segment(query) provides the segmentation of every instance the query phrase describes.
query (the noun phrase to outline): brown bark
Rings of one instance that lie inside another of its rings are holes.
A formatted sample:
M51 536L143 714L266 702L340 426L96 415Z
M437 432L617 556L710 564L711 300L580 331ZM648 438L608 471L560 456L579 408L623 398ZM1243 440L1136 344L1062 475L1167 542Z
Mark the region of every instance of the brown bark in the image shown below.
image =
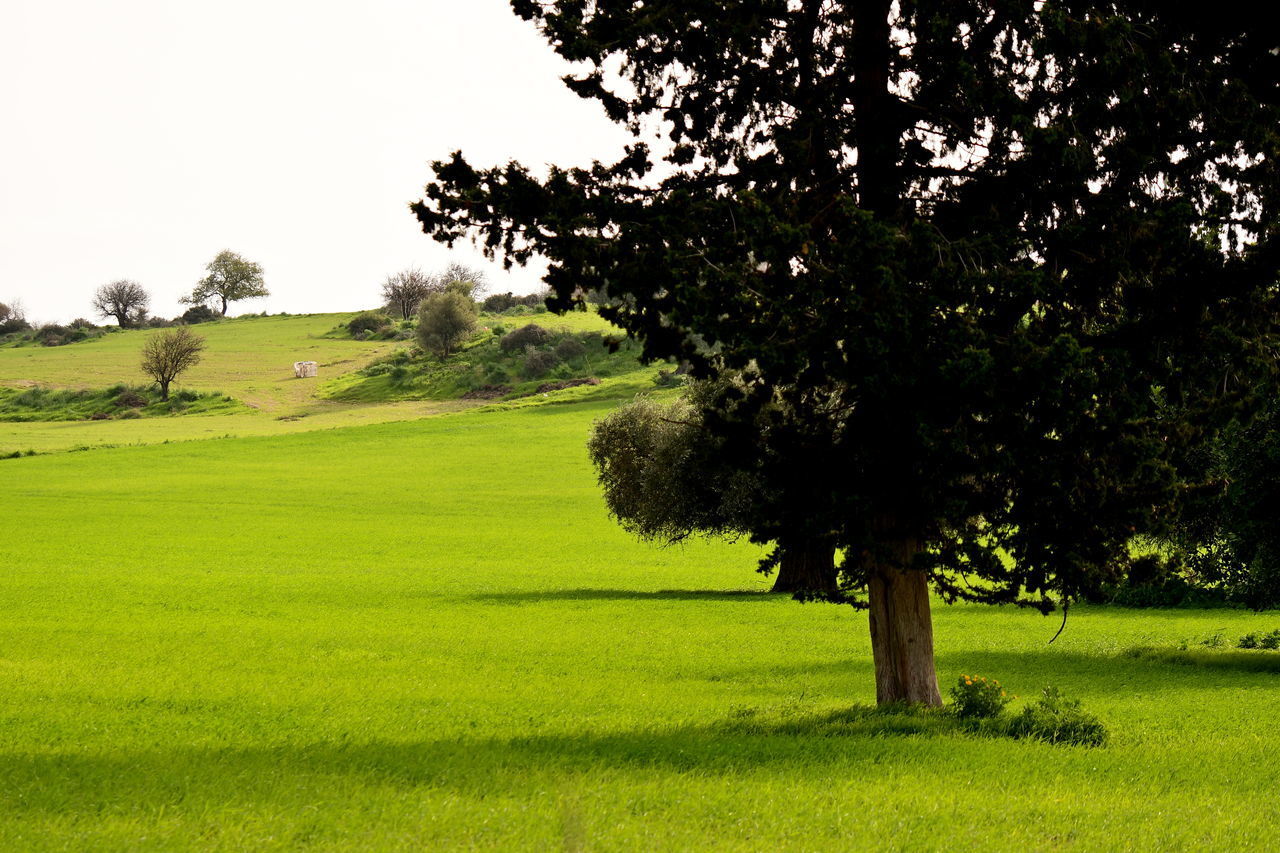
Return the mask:
M838 588L834 557L834 546L819 541L792 547L783 547L777 575L772 591L776 593L793 593L802 591L821 592L836 592Z
M877 703L881 705L900 702L937 707L942 705L935 667L928 581L926 573L908 568L919 546L915 540L901 540L882 557L873 559L869 574L869 621L876 681Z

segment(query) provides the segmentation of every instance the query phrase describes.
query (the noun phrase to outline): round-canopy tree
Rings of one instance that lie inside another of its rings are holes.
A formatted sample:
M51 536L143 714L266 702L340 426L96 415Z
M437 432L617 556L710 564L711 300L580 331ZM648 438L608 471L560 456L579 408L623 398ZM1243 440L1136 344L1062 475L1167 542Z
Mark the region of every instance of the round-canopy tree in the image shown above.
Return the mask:
M225 316L229 302L269 296L269 292L265 287L262 268L259 264L252 262L229 250L222 250L206 267L208 275L198 282L191 294L180 299L184 304L198 305L213 301L220 302L220 316Z
M565 310L591 290L608 294L601 313L643 341L645 356L685 358L702 375L726 366L745 376L716 403L708 423L741 460L756 453L757 412L775 404L791 414L756 469L771 492L809 495L846 554L841 584L868 597L878 700L938 704L928 584L946 597L1052 609L1123 572L1133 531L1159 531L1184 482L1178 461L1270 375L1280 249L1280 41L1238 0L1208 6L1134 1L767 0L730 4L714 0L512 0L517 14L536 23L556 51L584 71L566 82L637 138L618 162L534 176L518 164L476 170L459 153L440 163L415 212L428 233L447 244L471 236L510 265L544 255L555 306ZM661 171L643 142L655 127L666 134Z
M129 328L142 325L145 321L149 304L149 296L139 283L128 280L120 280L98 287L91 304L101 317L114 317L121 328Z
M613 411L593 425L588 447L609 511L625 529L643 539L674 544L695 536L748 537L762 544L774 543L773 551L761 562L761 571L776 572L773 592L789 592L802 599L840 600L832 537L806 527L811 517L802 496L766 492L767 485L754 469L758 457L747 461L725 452L725 442L707 427L707 401L722 392L717 383L692 381L678 402L665 406L645 396ZM771 427L762 417L756 445L761 453L768 453Z
M474 301L458 292L451 290L429 294L420 304L415 334L418 343L425 350L432 352L443 360L467 339L474 332L476 325L476 309Z

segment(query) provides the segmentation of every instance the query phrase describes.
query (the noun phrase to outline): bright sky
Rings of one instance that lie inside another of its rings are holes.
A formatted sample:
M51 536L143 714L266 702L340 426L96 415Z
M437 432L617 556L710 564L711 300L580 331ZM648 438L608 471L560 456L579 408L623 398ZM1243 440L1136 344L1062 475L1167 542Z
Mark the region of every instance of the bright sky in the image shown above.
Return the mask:
M429 271L451 260L486 266L497 289L529 292L539 288L539 272L490 266L469 246L449 251L423 235L407 207L429 178L428 162L461 147L475 164L575 165L615 156L625 140L596 107L570 94L558 81L566 69L532 27L512 15L505 0L223 0L199 3L156 0L0 0L0 301L21 300L31 321L64 321L91 314L90 299L98 285L122 278L136 279L152 294L152 314L171 317L218 250L229 248L263 265L270 298L239 303L230 312L319 312L372 307L384 276L412 264Z

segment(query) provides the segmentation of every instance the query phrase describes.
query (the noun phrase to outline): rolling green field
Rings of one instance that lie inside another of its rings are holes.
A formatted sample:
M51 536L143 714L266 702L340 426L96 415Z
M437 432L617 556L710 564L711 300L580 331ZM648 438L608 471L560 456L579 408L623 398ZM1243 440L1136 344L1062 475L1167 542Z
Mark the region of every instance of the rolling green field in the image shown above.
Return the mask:
M607 518L583 447L589 424L615 404L604 386L497 407L405 410L399 422L334 421L309 431L265 413L96 422L118 428L256 416L276 434L142 444L1 460L0 611L0 850L413 850L455 848L518 850L958 850L1266 849L1274 845L1280 772L1280 676L1268 653L1208 649L1201 641L1280 627L1280 615L1227 610L1144 611L1078 607L1053 646L1058 619L1010 609L936 605L938 666L945 690L963 672L996 677L1025 700L1049 683L1080 699L1112 729L1108 746L1088 749L965 734L857 711L874 697L866 614L768 595L751 545L699 542L668 550L637 544ZM46 383L79 372L56 362L76 347L39 353ZM355 359L375 357L374 344L316 340ZM241 390L232 377L209 375L229 395Z
M334 400L334 394L359 382L357 370L413 342L361 341L335 334L336 327L350 319L354 313L235 318L193 327L208 342L201 363L180 378L175 387L228 395L240 404L234 410L202 415L133 420L12 422L0 415L0 458L15 452L51 452L213 438L289 434L347 426L409 420L486 405L484 401L449 399L402 399L383 384L371 392ZM151 329L115 332L96 340L60 347L0 346L0 390L42 388L99 390L119 383L140 384L146 381L139 368L139 352ZM570 389L553 393L556 400L589 398L616 399L650 388L657 368L632 364L632 370L606 376L599 387ZM576 312L560 317L543 313L502 318L482 314L481 325L499 323L509 329L532 322L579 332L610 330L609 326L594 313ZM318 379L295 379L293 362L311 359L319 363Z

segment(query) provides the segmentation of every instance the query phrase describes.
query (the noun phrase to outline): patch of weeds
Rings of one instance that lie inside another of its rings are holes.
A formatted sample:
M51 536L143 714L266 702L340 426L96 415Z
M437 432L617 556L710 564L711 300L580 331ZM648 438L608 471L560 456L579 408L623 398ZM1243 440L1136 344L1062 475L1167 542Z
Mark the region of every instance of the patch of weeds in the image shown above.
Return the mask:
M1066 699L1056 687L1046 687L1038 701L1024 707L1020 713L1003 725L1004 734L1016 738L1029 738L1056 744L1066 744L1097 747L1105 744L1109 737L1109 732L1104 723L1096 716L1084 710L1079 701Z
M1276 629L1260 635L1253 633L1246 634L1240 638L1236 648L1243 649L1275 650L1280 649L1280 629Z

